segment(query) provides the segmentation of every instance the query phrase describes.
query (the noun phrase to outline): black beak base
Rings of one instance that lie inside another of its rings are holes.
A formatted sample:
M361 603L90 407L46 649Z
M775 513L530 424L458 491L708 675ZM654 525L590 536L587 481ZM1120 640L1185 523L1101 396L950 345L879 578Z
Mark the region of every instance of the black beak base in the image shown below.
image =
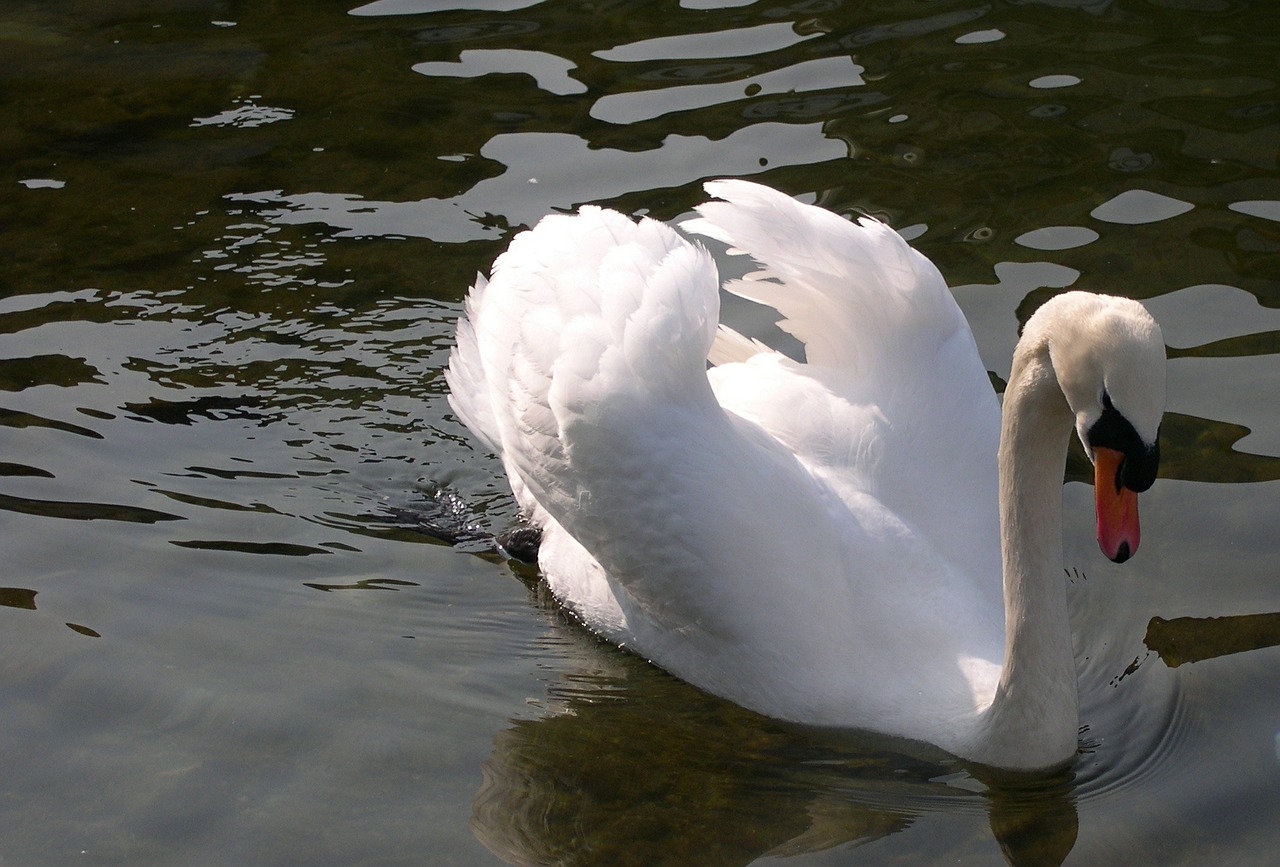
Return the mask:
M1112 449L1125 455L1117 470L1116 485L1140 493L1149 489L1156 479L1159 465L1159 452L1158 433L1156 442L1149 444L1145 443L1127 419L1112 405L1108 396L1103 394L1104 411L1098 420L1087 432L1087 438L1091 447L1103 447Z

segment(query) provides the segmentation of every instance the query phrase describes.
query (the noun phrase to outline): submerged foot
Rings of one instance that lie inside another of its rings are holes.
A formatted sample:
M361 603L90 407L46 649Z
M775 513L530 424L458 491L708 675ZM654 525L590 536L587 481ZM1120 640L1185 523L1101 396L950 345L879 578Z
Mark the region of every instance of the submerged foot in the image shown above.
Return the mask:
M541 528L535 526L526 525L513 528L497 535L494 540L499 552L510 558L531 564L536 563L542 536Z
M394 519L418 532L470 553L487 554L495 552L502 557L536 565L542 534L540 527L522 524L493 535L480 524L462 499L453 492L440 488L435 488L428 492L425 500L411 508L391 509L390 514Z

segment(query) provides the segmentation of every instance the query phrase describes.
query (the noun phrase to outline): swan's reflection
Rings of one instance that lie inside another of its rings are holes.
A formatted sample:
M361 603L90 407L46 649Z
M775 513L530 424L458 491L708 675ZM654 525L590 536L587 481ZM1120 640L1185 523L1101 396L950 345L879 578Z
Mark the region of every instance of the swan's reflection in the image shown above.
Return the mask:
M931 814L985 816L1010 864L1060 864L1075 843L1077 822L1071 773L1033 779L995 777L939 754L924 754L897 741L790 728L701 693L642 662L568 628L554 637L560 651L568 650L575 670L550 688L554 712L536 719L518 719L497 735L474 801L472 827L478 839L499 857L516 864L747 864L762 856L787 856L860 845L904 830Z

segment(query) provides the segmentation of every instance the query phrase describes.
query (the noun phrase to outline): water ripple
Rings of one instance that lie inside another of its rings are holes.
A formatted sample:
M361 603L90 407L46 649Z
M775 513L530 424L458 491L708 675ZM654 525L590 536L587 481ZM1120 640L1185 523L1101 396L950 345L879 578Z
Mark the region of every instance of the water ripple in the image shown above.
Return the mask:
M737 80L718 83L669 87L658 90L611 94L600 98L591 109L591 117L611 123L632 124L670 114L704 108L749 97L782 93L795 93L863 85L863 68L847 57L832 57L804 61L788 67Z
M181 516L141 507L119 504L48 500L37 499L4 494L0 494L0 510L35 516L87 521L104 520L144 524L183 520Z

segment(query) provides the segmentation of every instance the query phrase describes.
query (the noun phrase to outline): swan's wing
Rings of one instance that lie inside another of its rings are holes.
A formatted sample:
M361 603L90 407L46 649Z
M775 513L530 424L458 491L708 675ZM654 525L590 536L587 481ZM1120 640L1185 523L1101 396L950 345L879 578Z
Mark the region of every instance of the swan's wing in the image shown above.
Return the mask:
M794 456L754 425L725 413L715 398L706 375L706 357L715 337L719 309L718 276L710 254L660 223L588 207L575 216L551 216L520 236L496 262L488 284L474 287L448 373L454 409L497 448L524 508L547 515L577 543L568 569L543 562L552 590L591 625L609 631L618 613L599 606L599 587L573 587L563 582L609 580L631 631L610 634L618 641L641 640L644 652L676 674L692 674L687 664L664 653L687 654L692 666L702 646L739 647L732 635L757 636L781 605L840 605L829 593L841 566L823 492ZM831 575L807 575L805 587L787 586L797 549ZM643 642L643 624L655 624L660 633ZM584 569L583 550L603 569Z
M721 323L718 329L712 346L708 354L708 361L713 365L718 365L746 361L759 354L775 352L772 348L758 339L746 337L737 331Z
M755 272L725 285L732 293L775 308L784 316L778 325L803 342L809 364L853 370L861 379L874 380L878 371L904 360L908 362L930 354L958 328L968 327L936 267L885 224L868 217L853 222L822 208L804 205L776 190L746 181L725 180L706 183L706 192L721 199L698 206L701 218L685 222L682 228L729 244L731 252L749 254L760 266Z
M721 404L760 424L804 460L811 470L851 500L863 492L874 496L966 574L991 577L983 592L999 593L996 457L999 434L999 406L967 323L937 268L889 227L868 217L855 222L754 183L734 180L707 183L707 191L723 200L699 206L701 218L687 222L681 228L728 243L733 252L750 254L760 268L726 287L731 292L775 308L783 317L779 325L804 343L808 365L793 365L777 357L759 356L744 365L727 365L712 374ZM793 387L762 387L762 378L783 379L789 373L798 381Z
M958 473L949 455L940 469L915 460L911 408L919 405L900 381L885 388L832 367L798 364L726 333L720 338L730 362L714 369L714 389L705 364L717 334L718 276L708 252L660 224L587 207L576 216L552 216L519 236L472 291L447 374L454 408L500 454L518 500L548 534L539 559L552 592L591 627L699 686L766 713L798 719L914 731L894 721L924 694L968 686L955 672L929 667L930 656L973 644L954 623L982 610L966 587L958 591L947 539L927 535L928 510L955 512L952 526L933 518L954 536L983 510L944 487L929 506L930 475ZM964 344L943 340L935 364L965 359ZM903 521L891 503L915 504L915 516ZM863 399L836 388L851 381ZM930 438L941 422L926 417ZM897 399L903 414L886 410Z
M488 282L483 275L477 274L476 280L470 289L464 303L464 314L458 319L456 341L445 375L449 389L448 400L459 417L476 436L482 440L485 446L496 453L500 450L501 435L492 405L476 333L473 323L483 305Z
M713 402L705 378L705 360L718 321L718 294L705 288L715 283L714 268L705 252L654 220L635 223L620 214L588 206L575 216L555 215L543 219L534 230L521 233L495 262L491 281L479 277L469 293L447 373L451 404L466 424L502 456L540 495L577 499L581 491L565 489L566 479L550 479L569 464L565 427L574 420L597 413L628 395L643 395L656 403Z

